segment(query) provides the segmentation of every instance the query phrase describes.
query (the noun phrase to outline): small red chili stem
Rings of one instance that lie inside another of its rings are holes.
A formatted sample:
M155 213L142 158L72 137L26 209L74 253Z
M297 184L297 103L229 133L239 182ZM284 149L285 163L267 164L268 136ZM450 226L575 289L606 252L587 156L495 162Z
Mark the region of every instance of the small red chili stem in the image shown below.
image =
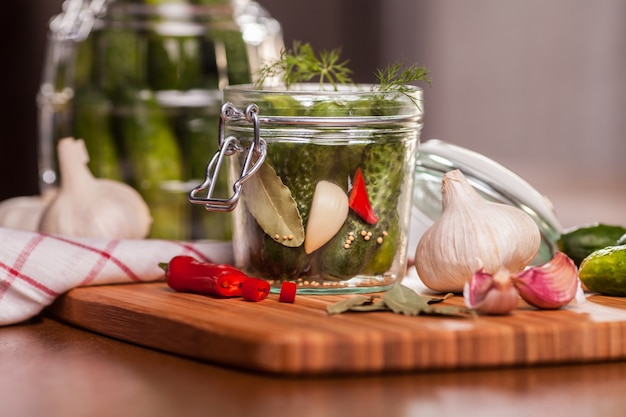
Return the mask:
M353 179L352 188L349 197L349 207L364 221L369 224L375 224L380 220L375 214L372 208L367 192L365 181L360 166L356 171Z

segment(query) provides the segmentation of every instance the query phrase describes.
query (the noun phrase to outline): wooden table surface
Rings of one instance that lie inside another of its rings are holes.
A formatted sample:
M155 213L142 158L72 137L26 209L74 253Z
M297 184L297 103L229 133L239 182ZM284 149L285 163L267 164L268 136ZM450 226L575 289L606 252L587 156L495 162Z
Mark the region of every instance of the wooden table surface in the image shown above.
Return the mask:
M23 325L0 328L0 408L2 417L43 416L51 417L98 416L132 417L191 416L272 416L324 417L343 416L380 416L393 417L438 415L487 416L604 416L623 416L626 409L626 362L550 367L516 368L459 372L438 372L350 377L300 378L279 378L230 370L158 352L80 330L44 318Z
M27 323L0 328L0 415L10 417L86 417L113 416L117 417L206 416L226 417L287 416L309 417L368 416L402 417L407 416L552 416L582 416L623 417L626 412L626 362L618 362L578 365L461 371L416 372L404 374L297 378L275 377L231 370L140 347L71 327L47 318L39 318ZM555 195L559 187L543 189L554 193L551 197L564 216L566 226L597 219L626 224L626 197L622 183L595 196L596 200L573 198L574 194Z

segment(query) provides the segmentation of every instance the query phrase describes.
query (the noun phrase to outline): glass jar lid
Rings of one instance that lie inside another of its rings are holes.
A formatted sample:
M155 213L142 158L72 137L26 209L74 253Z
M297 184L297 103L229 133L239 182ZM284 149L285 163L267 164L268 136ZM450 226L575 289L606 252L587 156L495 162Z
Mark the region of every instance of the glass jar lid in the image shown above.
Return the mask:
M441 214L442 197L441 192L441 182L445 173L451 170L458 169L463 172L469 183L485 198L491 201L516 206L528 214L536 223L541 233L542 243L540 250L533 262L534 265L545 263L551 259L557 247L556 243L560 236L562 228L550 201L526 181L503 166L479 153L436 139L431 139L421 144L419 148L415 177L411 227L411 236L417 240L425 231ZM414 248L418 242L412 242Z

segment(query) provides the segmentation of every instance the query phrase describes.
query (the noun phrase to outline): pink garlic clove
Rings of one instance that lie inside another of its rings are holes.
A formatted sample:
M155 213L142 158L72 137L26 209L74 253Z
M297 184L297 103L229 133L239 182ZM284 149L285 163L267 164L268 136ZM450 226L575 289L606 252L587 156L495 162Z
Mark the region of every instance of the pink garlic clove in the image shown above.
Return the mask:
M510 278L510 273L505 269L500 269L493 275L486 272L481 268L474 273L470 282L465 284L464 291L464 297L466 306L481 313L495 315L504 315L509 313L518 306L519 296L517 290L513 285Z
M552 259L548 262L540 266L530 267L511 277L513 283L522 298L529 304L535 307L543 309L557 309L566 305L572 301L575 297L580 285L578 274L578 270L572 259L562 252L557 251Z

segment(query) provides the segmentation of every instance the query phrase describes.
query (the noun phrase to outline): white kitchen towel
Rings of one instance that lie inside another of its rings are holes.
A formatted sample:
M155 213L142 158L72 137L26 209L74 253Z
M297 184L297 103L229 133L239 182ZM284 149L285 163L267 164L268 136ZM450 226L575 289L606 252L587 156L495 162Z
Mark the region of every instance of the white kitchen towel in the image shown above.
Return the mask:
M191 255L202 261L210 261L218 263L228 263L232 261L232 250L230 244L221 242L192 242L157 240L120 240L66 237L4 228L0 228L0 326L18 323L36 316L60 295L74 287L92 285L157 281L164 279L164 271L159 267L159 263L168 261L176 255Z

